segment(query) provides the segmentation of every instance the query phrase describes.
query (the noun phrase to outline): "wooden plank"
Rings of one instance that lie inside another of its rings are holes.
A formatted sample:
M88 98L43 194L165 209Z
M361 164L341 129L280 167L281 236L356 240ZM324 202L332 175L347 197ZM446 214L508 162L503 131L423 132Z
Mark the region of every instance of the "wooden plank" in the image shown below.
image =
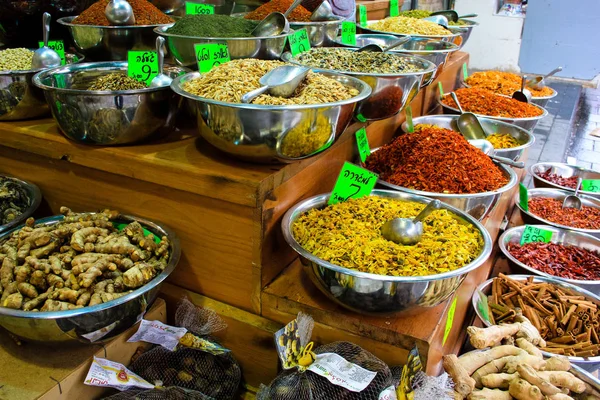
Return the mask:
M451 54L441 74L437 77L435 81L424 89L422 104L423 104L422 115L434 114L438 113L437 104L437 99L439 96L439 82L441 82L443 87L444 93L448 93L456 88L461 86L463 64L469 62L469 54L462 51L458 51Z

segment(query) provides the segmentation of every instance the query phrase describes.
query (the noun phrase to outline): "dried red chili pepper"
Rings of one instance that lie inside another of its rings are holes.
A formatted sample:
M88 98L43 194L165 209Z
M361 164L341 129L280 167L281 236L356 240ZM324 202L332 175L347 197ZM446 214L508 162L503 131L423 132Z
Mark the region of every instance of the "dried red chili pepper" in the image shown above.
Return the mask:
M581 210L573 208L562 208L562 200L558 200L551 198L546 198L538 197L529 200L528 204L530 212L544 219L561 225L583 229L600 229L600 209L583 205Z
M524 264L540 271L554 276L571 279L586 280L600 280L600 252L573 246L551 243L532 242L523 245L515 244L509 244L507 248L511 255Z
M294 0L272 0L262 5L253 11L245 15L244 18L254 20L262 20L269 14L273 12L279 12L283 13L290 7ZM310 21L311 13L301 5L294 9L287 18L289 21L300 22L306 22Z
M578 178L577 176L567 177L563 177L557 174L552 173L551 168L543 172L536 174L541 178L558 185L569 188L576 189Z
M461 88L454 91L463 109L463 110L483 115L512 118L523 118L541 116L543 113L542 109L530 104L518 101L511 98L499 95L484 89L472 88ZM458 108L456 104L449 94L443 97L442 102L447 105L454 108Z
M162 12L152 4L145 0L128 0L133 10L136 25L146 25L167 24L173 22L171 18ZM105 15L105 8L110 0L101 0L93 4L72 21L74 24L87 25L112 26Z

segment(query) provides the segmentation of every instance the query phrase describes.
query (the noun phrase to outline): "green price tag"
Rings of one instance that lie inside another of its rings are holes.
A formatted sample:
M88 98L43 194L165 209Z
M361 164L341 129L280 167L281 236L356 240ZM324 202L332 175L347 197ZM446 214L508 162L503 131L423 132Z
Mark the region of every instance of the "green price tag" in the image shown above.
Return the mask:
M341 32L341 39L343 44L352 45L356 45L356 24L352 22L347 21L343 21L345 22L342 22Z
M359 24L362 26L366 27L367 25L367 9L365 5L359 5Z
M600 192L600 180L593 180L585 179L587 180L582 180L581 186L581 190L592 192Z
M370 149L368 141L367 133L365 128L360 128L356 133L357 146L359 151L361 162L365 162L367 158L370 154Z
M519 183L519 204L521 208L525 211L528 211L528 190L523 183Z
M127 72L128 76L146 84L149 85L153 78L158 75L158 57L156 52L152 51L128 51L128 63Z
M301 29L294 32L292 35L288 36L288 39L292 56L295 56L301 53L308 51L311 47L309 38L306 29Z
M478 291L479 300L477 304L478 309L482 317L485 321L490 322L489 311L488 299L486 295L482 292Z
M390 0L390 16L398 16L399 14L399 7L398 0Z
M185 11L186 15L205 15L214 14L214 5L208 4L202 4L191 2L185 2Z
M202 74L210 71L214 67L230 61L230 58L227 44L212 43L210 44L195 44L194 46L197 58L199 72Z
M363 122L363 123L367 121L367 120L362 113L357 115L356 114L356 118L359 122Z
M438 82L438 86L440 95L440 97L443 97L444 96L443 85L442 87L442 82L440 82L442 81Z
M450 308L448 312L446 324L444 332L443 340L442 345L444 346L451 331L453 323L455 312L457 302L457 298L455 297L451 304Z
M536 242L540 242L549 243L552 237L553 233L554 232L550 231L528 225L526 225L521 238L520 244L522 245L526 243Z
M414 133L414 127L413 120L412 109L410 105L406 107L405 112L407 125L407 129L409 133Z
M468 76L468 70L467 65L465 62L463 65L463 77L465 81L467 80Z
M66 63L65 50L64 42L61 40L56 40L54 41L48 41L48 47L53 50L57 52L60 57L61 61L61 65L65 65ZM39 43L38 41L39 48L43 47L44 43L40 41Z
M369 195L373 189L378 179L378 175L348 162L345 162L336 182L330 197L328 204L334 204L348 200L350 198L358 198Z

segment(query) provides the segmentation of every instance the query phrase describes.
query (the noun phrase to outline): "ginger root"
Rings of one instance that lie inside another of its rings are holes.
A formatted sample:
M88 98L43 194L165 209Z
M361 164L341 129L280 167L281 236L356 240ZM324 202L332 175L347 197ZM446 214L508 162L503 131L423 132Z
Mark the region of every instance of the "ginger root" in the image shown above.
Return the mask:
M454 383L454 390L459 393L463 396L467 396L472 392L475 387L475 380L469 376L467 372L459 362L457 356L453 354L443 355L443 366L445 370L450 376Z
M543 396L540 389L536 386L532 385L524 379L517 379L512 381L509 386L509 392L511 396L518 400L542 400Z
M480 390L475 390L468 396L468 400L511 400L511 396L509 392L496 389L491 389L485 388Z
M546 380L540 377L532 367L526 364L518 365L517 370L518 374L524 379L531 384L537 386L543 394L547 396L562 393L561 390Z
M537 329L522 313L518 308L517 315L514 319L520 324L520 329L517 334L517 338L524 338L528 341L537 346L542 347L546 347L546 343Z
M481 382L484 387L493 389L495 388L499 389L508 390L511 381L520 377L518 373L507 374L509 373L492 373L494 374L489 374L481 377Z
M544 369L546 371L568 371L572 368L570 362L567 357L560 356L556 355L546 360L546 365Z
M508 363L516 357L514 356L506 356L491 361L480 368L472 374L472 378L475 380L477 388L483 388L481 377L491 374L497 374L503 371Z
M458 358L459 362L467 372L471 376L475 371L491 361L500 358L507 356L515 356L526 352L514 346L508 345L501 345L485 351L477 352L471 352L461 356Z
M494 345L500 343L501 340L514 335L520 330L520 324L516 323L516 324L495 325L485 328L480 328L473 326L469 326L467 329L467 333L470 338L470 343L477 349L483 349Z
M526 364L530 366L536 370L541 370L546 366L546 361L535 356L533 356L525 352L519 355L514 357L506 363L505 372L510 373L516 372L518 365L522 364Z
M538 371L537 374L543 379L547 381L553 385L561 388L565 388L576 393L583 393L586 389L585 382L577 378L572 374L568 372L564 371Z
M529 354L533 356L535 356L541 359L543 359L543 355L540 349L530 342L524 338L521 337L516 339L516 345L520 348L524 350Z

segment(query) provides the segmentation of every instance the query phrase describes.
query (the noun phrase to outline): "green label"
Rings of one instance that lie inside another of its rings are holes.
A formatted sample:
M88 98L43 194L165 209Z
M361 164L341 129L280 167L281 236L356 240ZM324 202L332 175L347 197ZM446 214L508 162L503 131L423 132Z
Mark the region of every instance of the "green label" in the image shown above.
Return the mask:
M457 302L457 298L455 297L452 303L448 312L444 333L442 345L444 346L451 331L453 323L455 312Z
M488 301L487 296L483 293L484 292L478 291L479 301L477 302L477 306L481 316L485 321L490 322Z
M212 43L210 44L195 44L194 46L197 58L199 72L202 74L210 71L214 67L230 61L230 58L227 44Z
M61 61L61 65L65 65L66 63L65 50L64 42L61 40L55 40L53 41L48 41L48 47L56 52L57 52L60 57ZM38 41L39 48L43 47L44 43L40 41L39 43Z
M444 96L443 85L442 87L442 82L440 82L442 81L438 82L438 86L440 95L440 97L443 97Z
M390 0L390 13L389 11L390 16L398 16L399 14L399 7L398 0Z
M365 5L359 5L359 24L366 27L367 25L367 10Z
M343 23L342 21L341 34L341 39L343 44L352 45L356 45L356 24L352 22L344 21Z
M158 63L158 57L156 52L152 51L128 51L128 66L127 70L128 76L149 85L153 78L157 76L159 72Z
M200 4L192 2L186 2L185 5L185 11L186 15L203 15L214 14L214 5L206 4Z
M550 231L528 225L526 225L521 238L520 244L522 245L526 243L539 242L549 243L552 237L553 233L554 232Z
M356 114L356 119L361 122L363 122L363 123L367 121L367 120L362 113L357 115Z
M410 105L406 107L405 112L407 125L407 129L409 133L414 133L414 127L413 120L412 109Z
M357 146L358 148L361 161L364 163L371 152L370 151L366 129L361 127L356 133Z
M600 192L600 180L595 180L585 179L587 180L582 180L581 186L581 190L592 192Z
M301 29L294 32L292 35L288 36L288 39L292 56L295 56L301 53L308 51L311 47L309 38L306 29Z
M467 65L465 62L463 65L463 77L465 81L467 80L468 76L468 70Z
M345 201L351 198L359 198L369 195L377 182L378 175L348 162L345 162L336 182L328 202L328 204L333 204Z
M519 183L519 204L521 208L525 211L528 211L528 190L523 183Z

